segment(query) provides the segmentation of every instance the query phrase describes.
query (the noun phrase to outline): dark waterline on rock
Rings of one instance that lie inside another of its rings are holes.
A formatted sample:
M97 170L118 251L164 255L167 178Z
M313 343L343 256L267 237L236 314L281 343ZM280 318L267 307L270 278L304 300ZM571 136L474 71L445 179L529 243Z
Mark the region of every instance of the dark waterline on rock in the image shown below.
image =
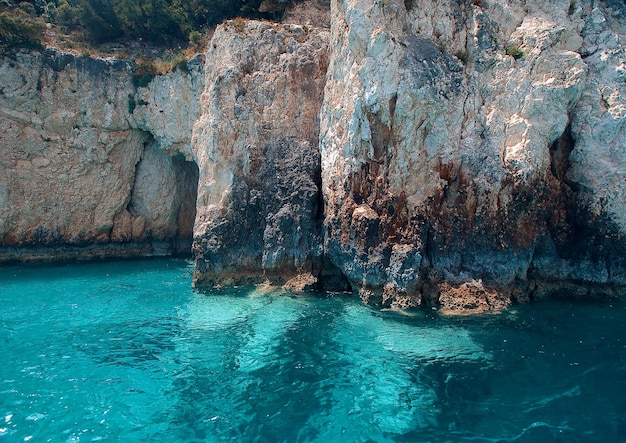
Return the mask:
M544 302L520 307L498 316L447 318L419 310L408 315L375 310L347 297L297 296L252 288L198 293L190 288L192 268L187 260L157 259L73 265L9 266L0 269L2 363L0 367L0 441L107 441L410 442L433 441L599 442L626 441L626 305L622 302Z

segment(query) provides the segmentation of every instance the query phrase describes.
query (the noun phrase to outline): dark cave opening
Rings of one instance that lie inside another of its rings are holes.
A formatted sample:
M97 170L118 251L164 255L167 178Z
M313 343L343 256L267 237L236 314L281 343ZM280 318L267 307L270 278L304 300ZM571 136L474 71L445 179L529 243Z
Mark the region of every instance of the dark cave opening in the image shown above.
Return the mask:
M199 170L197 164L179 152L166 153L152 137L148 135L142 154L135 167L134 181L125 210L118 218L119 226L114 229L118 241L142 244L149 249L145 252L149 255L165 255L190 256L196 212L196 204L199 176Z
M176 222L177 229L175 239L174 237L173 252L176 255L190 255L193 239L193 228L195 222L199 175L199 169L196 162L187 160L181 155L172 158L172 163L177 180L177 189L180 203L178 207Z

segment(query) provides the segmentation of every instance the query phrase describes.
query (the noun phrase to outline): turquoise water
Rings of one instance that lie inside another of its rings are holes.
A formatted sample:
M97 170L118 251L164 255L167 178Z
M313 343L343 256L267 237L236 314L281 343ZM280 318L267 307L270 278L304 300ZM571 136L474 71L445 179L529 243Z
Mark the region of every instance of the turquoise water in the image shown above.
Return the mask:
M86 441L199 442L611 442L626 441L626 305L616 302L591 303L558 301L518 307L502 316L447 318L419 310L411 316L371 309L346 296L293 296L250 288L201 294L190 289L191 265L186 260L153 260L38 267L11 266L0 269L0 442L82 442Z

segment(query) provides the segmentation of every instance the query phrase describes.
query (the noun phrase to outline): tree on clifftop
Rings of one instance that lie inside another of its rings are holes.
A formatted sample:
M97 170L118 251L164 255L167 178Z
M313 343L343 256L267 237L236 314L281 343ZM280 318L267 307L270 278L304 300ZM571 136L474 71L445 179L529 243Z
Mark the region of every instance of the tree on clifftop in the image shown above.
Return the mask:
M65 0L29 0L18 3L10 0L3 0L0 4L0 50L21 47L40 47L46 22L54 23L92 43L100 43L122 39L131 40L140 40L160 44L187 42L192 33L196 33L204 28L214 26L227 19L239 16L250 18L277 18L270 14L259 13L260 0Z
M36 16L36 11L32 8L10 8L3 5L0 9L0 54L8 50L21 47L32 48L38 49L42 47L42 41L45 25L42 19Z

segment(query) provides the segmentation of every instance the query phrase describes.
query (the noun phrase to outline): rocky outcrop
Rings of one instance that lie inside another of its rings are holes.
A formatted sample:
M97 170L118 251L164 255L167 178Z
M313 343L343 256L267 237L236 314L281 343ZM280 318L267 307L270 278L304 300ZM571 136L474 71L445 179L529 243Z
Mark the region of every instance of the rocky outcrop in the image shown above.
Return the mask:
M267 281L274 284L282 284L293 278L309 286L316 281L322 262L321 233L322 212L320 166L318 144L319 127L317 120L321 104L327 64L327 32L298 26L249 21L231 21L217 29L206 56L205 91L202 96L202 116L194 126L193 145L200 172L194 241L195 285L235 284Z
M181 68L177 68L174 72L154 77L146 87L139 88L132 97L132 117L130 121L130 125L141 129L150 134L161 150L172 156L182 155L188 161L193 161L195 157L191 145L191 135L194 124L201 114L200 98L204 88L204 76L202 75L204 67L203 56L197 55Z
M165 254L190 248L195 208L197 169L184 159L190 155L189 146L191 123L185 128L178 121L171 102L158 101L163 94L180 93L189 75L180 72L169 75L170 87L160 78L158 92L145 88L137 92L132 80L133 64L115 59L101 60L48 50L42 53L17 53L13 58L5 57L0 66L0 145L3 153L0 166L0 261L33 259ZM193 94L196 105L184 110L184 115L193 122L199 99ZM170 131L174 126L187 135ZM150 113L164 116L160 120ZM164 151L178 155L168 157Z
M624 14L624 5L601 9L584 2L483 2L414 5L410 2L371 2L355 0L334 2L329 73L321 115L322 188L326 201L325 244L328 255L347 275L364 300L409 307L425 302L472 309L483 303L485 309L497 309L512 300L538 296L570 283L584 293L623 284L626 269L620 258L624 243L620 211L623 185L615 186L624 149L623 81L619 80L625 58L606 14ZM468 284L479 301L466 304L451 300L467 300ZM602 51L593 45L603 38Z

